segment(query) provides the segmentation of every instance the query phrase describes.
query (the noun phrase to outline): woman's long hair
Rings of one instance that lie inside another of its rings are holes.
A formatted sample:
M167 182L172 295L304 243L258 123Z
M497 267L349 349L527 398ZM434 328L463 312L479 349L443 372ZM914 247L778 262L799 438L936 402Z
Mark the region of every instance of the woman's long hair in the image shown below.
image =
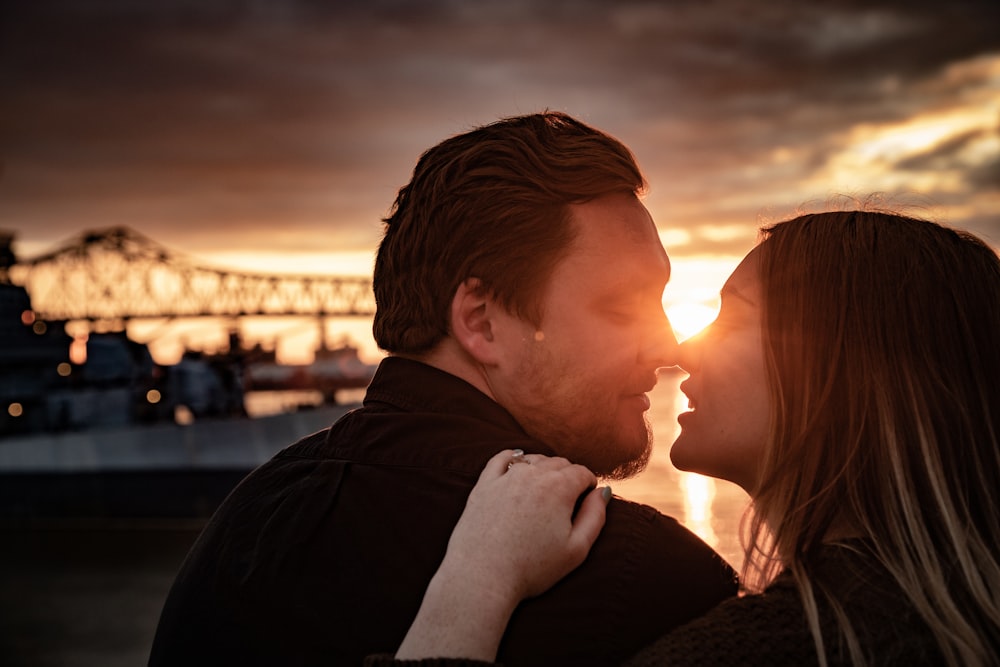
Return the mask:
M925 221L876 211L847 211L806 215L763 229L760 251L765 359L772 396L772 428L751 518L745 577L766 584L780 568L789 568L798 582L822 665L826 662L816 599L823 599L832 607L854 664L864 664L864 655L833 589L810 577L820 545L838 536L862 536L933 633L944 658L952 665L993 664L1000 649L1000 416L1000 262L995 252L974 236Z

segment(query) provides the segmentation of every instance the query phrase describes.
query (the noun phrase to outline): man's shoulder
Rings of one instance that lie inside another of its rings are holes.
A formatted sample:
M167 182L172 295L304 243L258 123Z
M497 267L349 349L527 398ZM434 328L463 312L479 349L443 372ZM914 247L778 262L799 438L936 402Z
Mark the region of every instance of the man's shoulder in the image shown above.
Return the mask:
M596 571L602 571L607 567L613 567L620 587L644 590L653 596L669 590L674 594L681 593L704 599L707 607L725 597L735 594L738 586L737 574L730 565L701 538L674 518L646 505L615 497L609 504L605 526L588 559L588 563Z
M674 519L648 506L615 497L609 504L606 522L601 534L584 563L542 596L523 603L511 621L500 657L516 656L527 646L536 651L542 645L551 662L582 664L618 664L636 651L672 629L704 613L737 591L736 574L709 546Z
M421 409L408 408L384 402L373 401L345 414L328 428L286 446L262 467L265 471L294 467L302 470L310 464L331 463L401 467L415 471L424 470L433 476L435 471L450 470L469 474L475 480L490 457L504 449L520 448L531 453L554 454L550 448L528 436L501 407L490 401L477 409L459 410L452 406L425 407Z
M608 505L605 526L595 548L603 541L613 543L616 549L625 548L648 560L654 560L666 554L675 558L682 554L688 554L693 558L705 558L714 563L721 561L715 551L698 536L673 517L662 513L653 507L615 496Z

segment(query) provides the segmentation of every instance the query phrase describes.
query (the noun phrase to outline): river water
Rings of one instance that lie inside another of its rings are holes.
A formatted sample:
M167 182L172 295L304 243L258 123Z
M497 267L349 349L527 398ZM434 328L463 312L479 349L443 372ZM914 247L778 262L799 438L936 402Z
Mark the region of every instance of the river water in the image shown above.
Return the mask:
M670 464L669 453L670 447L680 429L675 417L687 408L687 398L679 391L679 384L687 375L679 371L662 372L657 387L650 393L651 407L648 413L654 435L654 450L649 464L643 472L630 480L611 483L614 493L628 499L650 505L679 520L721 554L739 571L743 558L738 534L740 521L749 501L747 494L739 487L731 483L677 470Z
M161 521L153 525L120 524L104 522L51 525L42 528L2 527L0 534L0 665L43 667L54 666L121 667L145 664L162 603L176 571L202 524L196 521ZM736 530L748 498L734 485L674 470L669 461L669 447L677 431L675 416L687 404L677 388L683 374L666 373L651 395L652 407L649 414L657 443L649 467L634 479L612 484L615 494L653 506L683 522L738 568L742 559Z

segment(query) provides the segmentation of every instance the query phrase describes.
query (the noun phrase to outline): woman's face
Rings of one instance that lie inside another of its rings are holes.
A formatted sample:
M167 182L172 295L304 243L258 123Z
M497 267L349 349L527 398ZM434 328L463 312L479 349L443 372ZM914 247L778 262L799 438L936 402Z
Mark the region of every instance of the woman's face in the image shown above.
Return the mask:
M737 267L721 291L722 303L718 317L704 332L680 345L679 365L691 376L680 385L689 400L690 410L677 417L682 429L670 452L672 462L678 469L704 474L734 482L752 495L757 487L759 470L769 426L771 402L765 373L762 336L762 295L758 272L758 252L755 248Z

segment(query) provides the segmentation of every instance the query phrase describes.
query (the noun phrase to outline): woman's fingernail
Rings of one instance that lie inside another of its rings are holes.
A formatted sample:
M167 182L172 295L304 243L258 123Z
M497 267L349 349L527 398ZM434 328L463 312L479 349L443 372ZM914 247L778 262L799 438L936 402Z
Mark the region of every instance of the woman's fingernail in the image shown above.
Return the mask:
M606 504L609 502L612 496L612 491L610 486L606 486L602 488L601 493L603 499Z

